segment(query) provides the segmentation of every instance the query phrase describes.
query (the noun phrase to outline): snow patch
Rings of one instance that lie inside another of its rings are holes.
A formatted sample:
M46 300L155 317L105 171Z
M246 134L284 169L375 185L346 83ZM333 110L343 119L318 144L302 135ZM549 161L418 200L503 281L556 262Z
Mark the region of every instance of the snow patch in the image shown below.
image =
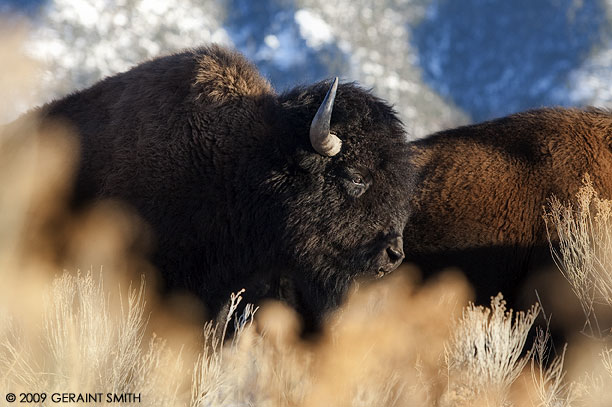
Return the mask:
M279 41L277 36L273 35L267 35L264 39L264 43L269 47L273 49L277 49L280 45L280 41Z
M267 35L264 41L264 45L255 53L254 58L259 61L265 60L269 61L282 70L288 70L294 65L306 63L306 59L299 41L295 36L290 28L287 28L272 35Z
M325 45L333 42L334 38L331 26L326 23L318 14L310 10L302 9L295 12L295 20L299 27L300 34L310 48L319 49Z
M170 1L164 0L148 0L141 2L138 6L138 13L144 14L151 13L157 15L162 15L169 11L172 5Z
M612 87L610 83L610 78L612 78L612 49L608 48L600 51L585 61L581 67L570 73L567 83L571 85L569 91L569 96L574 104L612 107Z
M46 6L30 39L27 48L32 57L44 63L49 74L43 74L43 89L39 97L41 102L90 85L101 78L123 71L147 59L179 50L213 42L231 44L229 37L220 23L222 13L216 0L53 0Z

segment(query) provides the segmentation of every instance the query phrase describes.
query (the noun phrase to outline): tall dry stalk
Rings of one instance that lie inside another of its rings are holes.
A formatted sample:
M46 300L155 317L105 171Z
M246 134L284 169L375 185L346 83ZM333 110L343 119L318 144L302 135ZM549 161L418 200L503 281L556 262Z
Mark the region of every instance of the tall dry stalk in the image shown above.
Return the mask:
M565 382L566 373L564 370L564 363L567 347L566 345L560 355L555 357L549 364L550 347L549 349L550 335L548 331L538 327L535 341L532 349L531 370L531 379L533 383L536 394L539 400L537 407L567 407L571 406L574 398L573 390L574 384Z
M46 340L43 350L51 356L43 371L37 373L45 379L43 388L49 391L136 393L146 393L147 405L156 406L178 405L180 401L178 390L185 372L180 363L176 363L176 356L167 355L162 339L151 337L147 343L143 343L147 319L145 313L144 280L138 289L129 289L126 302L119 299L122 312L114 316L109 310L109 298L100 279L96 282L91 274L74 276L65 274L55 280L48 296L42 338Z
M582 332L589 339L582 342L582 359L587 360L589 369L572 385L571 396L576 398L581 405L598 406L609 406L612 400L612 351L609 344L612 309L612 201L600 198L588 174L584 175L582 186L576 195L576 203L563 203L553 196L544 215L552 255L559 269L570 285L579 302L585 317L585 321ZM595 352L592 348L600 350Z
M500 406L508 404L508 392L511 386L519 376L529 360L529 355L522 356L529 331L540 311L538 303L526 312L517 312L513 319L513 310L507 311L502 295L492 298L490 308L471 304L464 309L462 317L457 324L445 349L445 357L448 370L449 390L444 405L469 405L481 403L485 405Z
M566 278L579 301L585 316L584 333L592 337L600 338L605 334L596 311L597 305L604 305L608 310L612 310L612 201L600 199L589 176L585 175L583 184L576 196L576 207L570 203L563 204L555 197L551 198L549 206L545 214L546 227L553 257L562 274ZM555 234L558 238L558 248L555 242Z
M205 324L203 332L204 347L203 351L199 356L194 366L193 373L191 396L191 406L196 407L214 406L234 403L241 389L239 377L243 375L248 366L232 363L239 352L239 344L245 335L245 331L250 328L256 308L249 304L245 307L244 313L240 316L235 315L242 298L243 289L237 293L233 293L230 298L229 309L223 324L219 324L212 321ZM228 327L233 322L235 323L234 330L230 343L226 346L227 331Z

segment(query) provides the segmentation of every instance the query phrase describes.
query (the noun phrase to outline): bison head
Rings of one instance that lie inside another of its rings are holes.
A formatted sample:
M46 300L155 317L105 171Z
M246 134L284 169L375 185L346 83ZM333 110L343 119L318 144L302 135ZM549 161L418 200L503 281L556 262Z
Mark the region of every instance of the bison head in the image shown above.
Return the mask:
M293 304L305 316L307 325L316 324L321 313L338 304L352 281L358 277L378 277L395 269L403 260L402 233L408 214L404 201L411 183L403 176L407 161L407 145L405 133L393 109L381 100L354 84L337 85L337 79L332 83L322 82L309 87L299 87L279 96L269 118L269 123L275 146L262 189L274 208L269 221L279 226L275 233L281 245L285 263L281 275L281 296Z

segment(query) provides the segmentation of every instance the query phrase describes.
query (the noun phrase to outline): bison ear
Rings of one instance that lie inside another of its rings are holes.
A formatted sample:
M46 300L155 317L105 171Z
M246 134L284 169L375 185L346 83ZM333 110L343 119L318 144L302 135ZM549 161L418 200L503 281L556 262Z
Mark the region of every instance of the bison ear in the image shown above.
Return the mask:
M335 135L330 132L330 125L332 112L338 85L338 78L336 77L333 82L315 116L311 124L310 131L310 139L312 147L320 154L326 156L335 156L340 151L342 144L341 140Z

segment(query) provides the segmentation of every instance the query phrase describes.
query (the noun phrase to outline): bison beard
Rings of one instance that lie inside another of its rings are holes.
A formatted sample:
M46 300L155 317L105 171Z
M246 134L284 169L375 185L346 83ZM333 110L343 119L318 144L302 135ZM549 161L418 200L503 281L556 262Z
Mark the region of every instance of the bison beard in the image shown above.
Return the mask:
M74 190L75 204L105 198L115 198L130 204L153 229L156 245L154 260L169 288L189 289L203 300L213 317L222 310L231 293L246 287L247 300L254 303L267 296L287 300L304 316L307 330L316 328L325 312L340 302L349 285L356 277L373 277L393 270L403 259L401 234L408 214L404 203L410 184L401 174L407 163L407 141L400 122L390 106L354 84L338 85L335 102L329 81L297 88L278 95L250 63L238 54L212 45L153 60L42 107L39 112L47 120L67 120L77 129L80 140L80 165ZM331 103L322 102L329 90ZM320 118L312 121L322 104Z

